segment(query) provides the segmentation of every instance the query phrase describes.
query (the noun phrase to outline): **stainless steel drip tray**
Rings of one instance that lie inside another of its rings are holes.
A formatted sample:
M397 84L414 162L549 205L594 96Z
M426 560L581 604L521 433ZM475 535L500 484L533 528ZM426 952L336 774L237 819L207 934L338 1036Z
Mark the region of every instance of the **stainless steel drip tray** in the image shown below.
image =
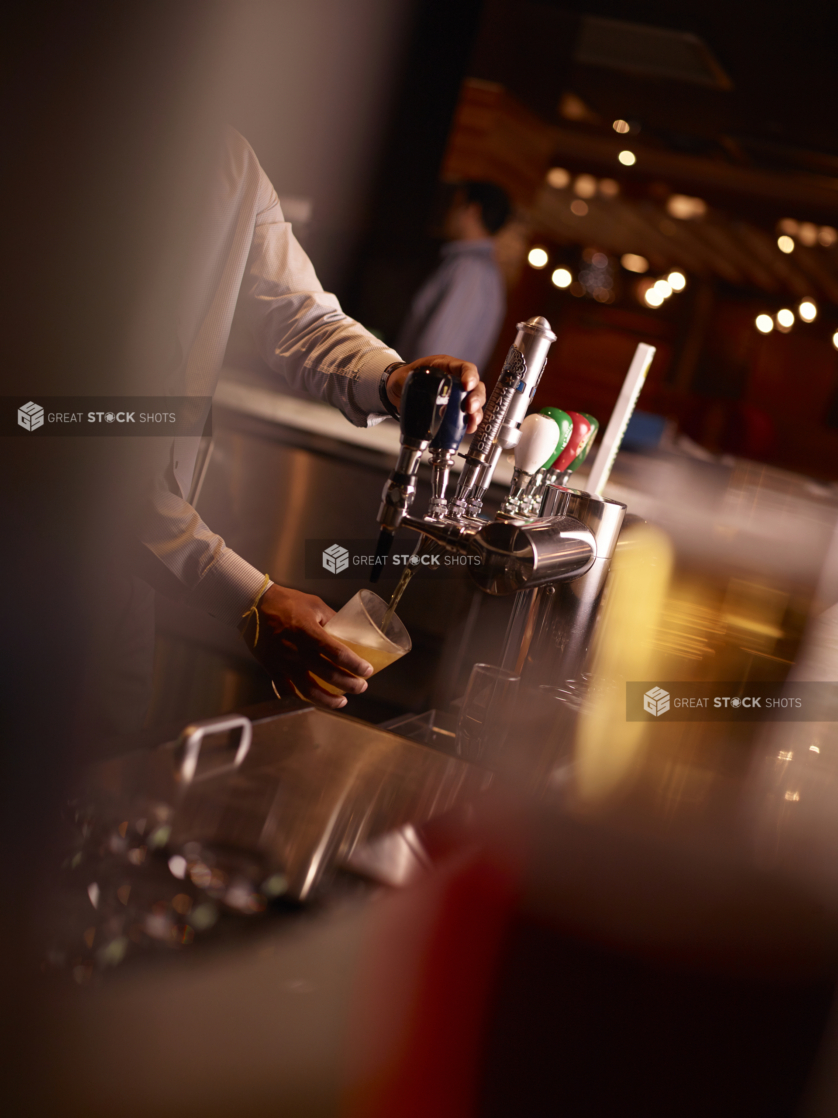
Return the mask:
M90 773L87 793L107 812L137 814L162 807L166 820L165 843L173 854L190 842L254 857L267 874L278 871L287 879L287 896L305 901L330 868L361 866L370 861L356 855L364 845L409 825L417 827L474 797L486 786L487 773L461 760L447 756L347 716L307 707L254 722L251 748L239 767L224 766L216 773L201 760L191 783L181 780L182 754L173 742L149 752L135 753L97 765Z

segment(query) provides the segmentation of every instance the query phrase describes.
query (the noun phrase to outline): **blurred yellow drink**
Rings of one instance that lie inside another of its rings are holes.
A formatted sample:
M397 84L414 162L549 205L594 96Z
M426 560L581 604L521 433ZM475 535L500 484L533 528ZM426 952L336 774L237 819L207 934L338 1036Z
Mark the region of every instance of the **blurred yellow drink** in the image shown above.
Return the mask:
M379 648L371 647L335 637L339 642L349 648L373 667L373 675L401 657L403 653L399 651L389 651ZM345 692L327 683L312 673L313 678L327 691L332 694L344 694Z
M328 634L372 665L375 674L408 652L411 647L411 641L400 619L393 615L387 616L387 604L371 591L362 590L323 626ZM340 695L344 692L311 673L313 679L330 694ZM386 625L386 635L381 630L381 625Z

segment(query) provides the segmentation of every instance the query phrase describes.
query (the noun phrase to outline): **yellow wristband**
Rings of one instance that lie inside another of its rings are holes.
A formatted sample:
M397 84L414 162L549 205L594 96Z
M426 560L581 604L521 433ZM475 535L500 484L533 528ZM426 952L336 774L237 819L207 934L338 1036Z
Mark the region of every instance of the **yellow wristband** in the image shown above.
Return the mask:
M261 587L255 598L253 603L249 609L242 615L242 619L246 622L243 631L246 630L247 624L251 615L255 614L256 620L256 628L254 644L254 648L258 645L260 626L259 617L258 604L268 587L271 581L269 574L266 573Z

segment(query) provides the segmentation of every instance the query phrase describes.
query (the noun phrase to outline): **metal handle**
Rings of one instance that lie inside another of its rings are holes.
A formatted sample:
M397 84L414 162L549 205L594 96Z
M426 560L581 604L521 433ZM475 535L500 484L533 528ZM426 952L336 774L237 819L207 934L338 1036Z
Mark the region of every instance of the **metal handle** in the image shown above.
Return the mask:
M252 723L246 716L232 713L190 724L182 731L177 744L184 748L184 755L178 776L184 785L191 783L195 775L199 755L205 734L241 728L241 738L234 758L231 764L213 770L213 776L230 771L240 766L250 749L252 738Z

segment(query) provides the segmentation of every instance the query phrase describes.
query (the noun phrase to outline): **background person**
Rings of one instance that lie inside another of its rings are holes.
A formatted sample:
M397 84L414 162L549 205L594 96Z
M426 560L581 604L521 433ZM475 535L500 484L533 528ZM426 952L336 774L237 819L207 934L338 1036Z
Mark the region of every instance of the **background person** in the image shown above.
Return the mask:
M459 354L482 370L493 352L506 310L505 283L495 258L494 236L502 227L510 215L510 202L505 192L493 182L468 181L458 188L445 217L444 228L446 243L441 250L442 262L416 294L398 339L397 348L408 361L428 352L447 352Z

